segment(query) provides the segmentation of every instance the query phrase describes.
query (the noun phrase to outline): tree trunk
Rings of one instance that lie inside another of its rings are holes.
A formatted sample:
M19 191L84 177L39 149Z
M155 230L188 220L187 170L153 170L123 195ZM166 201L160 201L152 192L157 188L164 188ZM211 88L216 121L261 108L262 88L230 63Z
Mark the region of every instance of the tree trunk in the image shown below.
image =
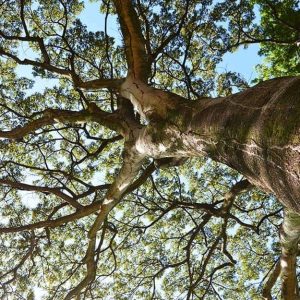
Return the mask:
M281 266L282 288L282 298L285 300L299 300L299 291L296 272L296 265L298 250L298 245L300 238L300 215L292 212L286 211L284 217L284 221L281 228L280 240L281 240L282 253L280 261Z
M205 155L217 161L224 163L240 172L251 182L265 191L274 193L284 206L291 211L300 213L300 77L287 77L270 80L259 84L240 93L228 97L193 101L189 101L177 95L152 88L133 78L129 77L120 88L120 93L134 104L139 113L150 123L137 134L136 150L146 156L157 158L168 157L185 157Z

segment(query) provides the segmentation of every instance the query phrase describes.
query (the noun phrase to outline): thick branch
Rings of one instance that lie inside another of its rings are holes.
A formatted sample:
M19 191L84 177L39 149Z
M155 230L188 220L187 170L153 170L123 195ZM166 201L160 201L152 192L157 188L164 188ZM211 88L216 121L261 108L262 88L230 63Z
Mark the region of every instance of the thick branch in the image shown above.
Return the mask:
M275 268L274 268L269 276L267 281L263 289L262 295L265 300L272 300L271 291L278 278L280 275L281 269L280 260L275 264Z
M103 111L94 104L92 103L88 109L80 111L76 111L53 109L47 109L39 114L43 115L41 117L28 123L23 126L14 128L14 129L7 131L0 131L0 138L15 139L20 139L29 134L32 133L41 128L48 125L52 125L56 123L73 122L86 122L90 121L98 123L122 134L123 136L126 135L127 129L128 124L119 116L117 112L113 113L108 113Z
M141 26L138 16L133 6L132 0L113 0L118 14L125 45L126 58L128 63L129 73L132 73L134 77L146 82L150 74L150 65L148 56L146 52L146 43L142 33Z
M280 201L289 209L300 212L300 205L299 201L300 193L299 145L300 122L299 116L300 108L299 100L300 82L300 77L292 77L278 78L263 82L240 93L221 98L195 101L188 101L174 94L155 89L129 77L124 83L121 88L122 95L131 100L138 110L146 116L149 121L149 125L140 131L137 141L137 148L139 152L156 159L166 157L178 157L207 156L217 161L224 163L241 173L252 183L266 192L275 194Z
M73 296L78 296L81 290L86 287L89 283L93 281L96 275L96 262L95 258L96 240L97 233L100 229L104 221L107 217L111 210L119 203L123 196L126 192L135 177L141 168L142 162L144 157L140 156L136 153L130 149L127 150L130 150L126 152L124 162L122 167L117 177L114 182L108 190L104 200L100 207L100 210L96 219L94 223L88 233L89 242L88 247L85 258L85 260L87 271L85 278L73 289L69 292L65 298L65 300L71 300Z
M296 272L296 262L298 251L298 244L300 240L300 215L289 211L285 211L284 220L281 229L280 239L281 241L282 253L280 261L281 266L282 288L282 298L285 300L299 300L299 291Z
M176 110L178 114L182 111L180 105L184 105L187 100L178 95L168 92L162 90L156 89L148 85L141 80L132 76L128 76L122 85L121 85L119 90L121 95L125 98L131 101L138 113L142 116L147 120L153 120L157 121L158 118L165 119L167 116L169 114Z

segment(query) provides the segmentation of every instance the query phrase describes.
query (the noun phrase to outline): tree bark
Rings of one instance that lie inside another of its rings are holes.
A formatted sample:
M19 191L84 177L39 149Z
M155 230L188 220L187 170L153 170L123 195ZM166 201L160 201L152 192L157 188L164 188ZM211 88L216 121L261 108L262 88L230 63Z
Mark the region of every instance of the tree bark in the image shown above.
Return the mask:
M299 289L297 279L296 270L296 266L298 250L298 245L300 238L300 215L292 212L286 211L284 217L284 221L281 228L280 239L281 241L282 253L280 261L281 268L282 286L282 298L285 300L299 300Z
M139 131L136 138L136 148L139 153L153 158L172 157L188 157L205 155L229 166L240 172L252 183L267 192L275 194L285 207L292 211L300 213L300 88L300 77L287 77L270 80L259 84L242 92L228 97L195 101L189 101L177 95L152 88L138 80L130 77L121 85L120 93L131 101L140 114L150 123Z

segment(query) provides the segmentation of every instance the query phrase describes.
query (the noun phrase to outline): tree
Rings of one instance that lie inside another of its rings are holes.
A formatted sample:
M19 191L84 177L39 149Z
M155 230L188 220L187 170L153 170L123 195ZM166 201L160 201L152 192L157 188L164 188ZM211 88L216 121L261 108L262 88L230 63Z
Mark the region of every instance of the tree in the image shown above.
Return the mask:
M276 47L276 43L269 43L263 44L260 51L266 56L267 67L266 65L260 66L260 71L262 78L267 79L274 77L298 75L300 70L299 56L300 58L299 43L300 39L299 32L300 25L299 22L300 18L299 1L272 2L270 1L261 1L261 22L264 29L262 34L270 39L275 38L276 41L280 40L284 47ZM290 37L286 44L282 37ZM289 41L294 39L294 43Z
M238 297L248 299L272 299L271 293L290 300L299 298L296 262L298 253L300 200L300 117L300 77L274 78L251 87L236 73L216 74L216 66L226 52L251 43L263 43L262 52L267 55L286 51L294 58L299 34L298 15L299 1L214 1L106 0L99 3L105 19L105 31L91 32L76 18L84 6L80 1L52 0L2 0L0 8L1 128L1 240L1 286L3 299L33 299L36 285L46 290L45 299L230 299ZM116 15L120 24L121 42L107 33L108 21ZM36 80L47 79L49 86L42 91L30 92ZM23 65L32 67L34 79L19 76ZM275 60L268 72L277 76L274 66L279 63L286 69L287 61ZM258 4L262 12L262 22L258 25L254 11ZM287 11L292 12L294 17L287 22ZM232 95L232 85L242 91ZM27 47L26 56L21 54L21 48ZM272 22L266 22L266 15L272 16ZM292 73L298 74L297 61ZM280 231L280 245L275 237Z

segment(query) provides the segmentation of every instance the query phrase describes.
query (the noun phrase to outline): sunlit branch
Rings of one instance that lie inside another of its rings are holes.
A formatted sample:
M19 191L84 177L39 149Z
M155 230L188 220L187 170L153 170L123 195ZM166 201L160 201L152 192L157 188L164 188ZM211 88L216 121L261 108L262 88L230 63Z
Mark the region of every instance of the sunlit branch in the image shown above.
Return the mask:
M89 242L85 257L86 268L87 270L85 278L74 288L70 291L64 299L69 300L73 297L79 295L80 291L95 279L97 266L95 258L96 244L96 239L97 233L100 229L104 221L107 217L111 210L119 203L141 168L144 157L140 156L131 149L126 149L124 161L119 173L114 182L110 187L105 195L104 200L101 204L99 212L93 224L88 233Z
M128 64L129 72L133 73L134 77L146 82L150 74L150 66L148 54L146 52L146 43L142 33L141 26L138 16L134 8L131 0L113 0L118 14L125 45L125 50L127 62Z
M124 81L124 79L101 79L103 78L87 81L83 82L82 80L75 76L75 78L73 75L73 81L76 88L79 88L85 90L97 90L105 88L110 89L118 89Z

